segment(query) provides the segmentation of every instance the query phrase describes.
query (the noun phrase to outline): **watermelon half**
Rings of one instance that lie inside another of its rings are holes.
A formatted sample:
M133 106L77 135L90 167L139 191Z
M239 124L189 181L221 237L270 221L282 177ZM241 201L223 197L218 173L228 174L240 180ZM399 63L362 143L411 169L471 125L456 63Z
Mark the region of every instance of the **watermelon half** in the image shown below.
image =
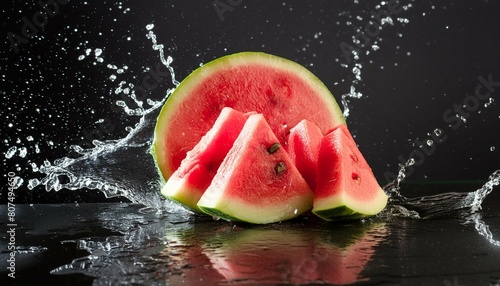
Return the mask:
M179 167L187 152L194 147L213 125L218 115L224 107L230 107L241 112L254 112L263 114L280 143L284 146L288 131L303 119L307 119L317 125L324 134L338 125L345 123L342 113L331 93L320 80L304 67L294 62L275 56L258 52L243 52L219 58L197 69L184 79L167 100L159 115L155 129L152 152L161 175L166 180Z
M321 141L318 159L318 170L315 193L313 213L326 220L351 219L374 215L378 213L384 209L387 203L388 197L379 185L374 176L371 169L359 150L346 125L340 125L325 136Z

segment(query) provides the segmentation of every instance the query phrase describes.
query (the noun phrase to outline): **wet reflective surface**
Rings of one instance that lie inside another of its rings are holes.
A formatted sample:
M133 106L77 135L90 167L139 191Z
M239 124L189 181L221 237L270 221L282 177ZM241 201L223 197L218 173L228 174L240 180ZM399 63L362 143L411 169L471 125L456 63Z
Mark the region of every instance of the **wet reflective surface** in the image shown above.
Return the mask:
M2 285L68 284L85 285L294 285L329 284L438 285L498 285L500 280L500 210L497 205L499 195L493 192L484 203L482 210L475 213L460 211L436 218L426 219L401 218L387 215L363 221L343 222L324 222L313 216L304 216L292 221L261 226L229 223L221 220L215 221L208 217L197 217L178 210L160 212L137 205L119 203L20 205L16 206L16 279L8 278L6 272L8 252L1 252ZM0 224L2 244L8 244L8 225ZM0 209L3 214L7 206L1 205Z

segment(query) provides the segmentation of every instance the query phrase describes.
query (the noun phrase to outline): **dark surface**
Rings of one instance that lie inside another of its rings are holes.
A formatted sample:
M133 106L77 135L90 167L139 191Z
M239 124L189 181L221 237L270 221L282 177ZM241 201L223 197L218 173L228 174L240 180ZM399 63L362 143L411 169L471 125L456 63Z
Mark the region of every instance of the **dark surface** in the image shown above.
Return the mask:
M2 250L0 263L2 285L117 285L121 284L156 285L228 285L287 285L291 284L310 285L316 283L336 284L341 283L393 285L498 285L500 279L500 210L494 202L498 200L498 191L486 199L483 210L473 215L465 211L453 212L435 219L414 219L390 217L343 223L323 222L312 216L303 216L292 221L262 226L255 226L216 221L206 217L194 217L181 212L159 214L154 211L127 204L106 204L20 205L16 207L16 245L21 251L36 247L37 251L16 254L16 279L6 278L5 262L9 253ZM498 245L492 244L478 231L479 227L487 228ZM0 224L1 243L6 244L7 224ZM6 213L6 206L0 206L1 213Z
M486 108L484 101L465 113L459 110L467 96L473 96L481 76L496 82L500 81L500 3L496 1L455 1L441 2L401 1L396 13L390 14L393 24L386 24L376 37L369 37L365 45L359 44L359 61L342 51L342 43L354 46L353 39L363 33L371 20L378 21L371 13L382 14L390 7L371 1L322 1L311 3L300 1L275 2L261 1L231 1L233 6L220 15L213 4L227 1L190 1L130 1L89 3L74 1L59 5L58 11L34 37L17 45L17 51L10 42L9 35L23 36L23 16L30 21L42 8L34 1L3 1L0 5L0 32L4 40L0 55L0 81L3 153L10 147L26 148L27 154L21 157L20 150L10 158L2 157L3 176L12 171L25 180L18 193L18 203L65 203L106 201L103 196L91 191L66 191L46 193L42 185L30 191L26 188L30 178L41 178L32 168L65 156L76 156L68 147L74 144L89 148L92 140L119 139L127 133L125 126L133 126L139 118L125 115L114 103L122 97L114 92L121 80L138 85L147 73L147 68L156 68L160 63L158 55L147 36L146 25L153 24L158 43L163 44L166 56L172 56L177 79L181 80L201 64L230 53L249 50L271 53L296 61L308 68L322 80L339 101L354 86L364 97L350 100L351 113L347 121L361 150L380 181L387 181L387 172L397 174L398 164L412 156L418 161L409 179L417 181L484 180L500 165L500 124L497 86L493 86L491 97L494 101ZM414 141L425 142L436 128L441 128L448 139L434 146L432 154L421 158L412 151L420 149ZM171 86L169 77L148 93L150 99L160 99ZM356 63L361 65L361 81L356 80L353 70ZM107 66L128 67L121 75ZM94 55L96 49L102 49L102 63ZM465 123L456 118L455 114L467 116ZM110 80L111 75L118 76L115 81ZM0 199L4 202L6 198L2 192ZM106 124L97 123L102 118Z

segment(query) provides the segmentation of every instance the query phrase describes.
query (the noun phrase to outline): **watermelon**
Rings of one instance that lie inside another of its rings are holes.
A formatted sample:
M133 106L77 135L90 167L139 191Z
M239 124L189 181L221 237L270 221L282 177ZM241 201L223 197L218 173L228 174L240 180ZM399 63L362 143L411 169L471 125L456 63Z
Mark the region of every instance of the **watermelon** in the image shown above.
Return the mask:
M286 152L262 114L254 114L249 116L242 130L218 170L210 185L200 199L197 205L204 212L210 215L228 220L242 221L259 224L281 221L293 218L311 209L314 194L303 178Z
M384 209L387 203L388 197L379 185L374 176L371 169L359 150L353 138L345 125L340 125L324 137L321 142L318 159L318 170L315 193L313 213L326 220L349 219L354 219L377 214Z
M305 119L290 130L290 132L287 143L287 151L292 159L297 168L311 188L314 190L316 185L317 167L317 163L320 143L323 136L321 129L311 122Z
M179 166L189 150L191 150L210 129L216 120L218 115L224 107L230 107L242 112L254 111L263 114L281 145L285 144L288 131L303 119L309 120L318 126L324 134L336 126L345 123L342 113L331 93L318 78L301 65L279 57L259 52L243 52L222 57L208 63L197 69L185 78L166 101L159 115L155 129L152 151L155 161L163 179L168 179Z
M246 116L240 112L228 107L224 107L211 129L205 134L194 148L188 152L186 158L182 161L180 166L169 178L162 189L162 194L171 200L178 202L192 211L201 212L197 206L198 201L210 184L224 158L236 139L244 125L246 120Z

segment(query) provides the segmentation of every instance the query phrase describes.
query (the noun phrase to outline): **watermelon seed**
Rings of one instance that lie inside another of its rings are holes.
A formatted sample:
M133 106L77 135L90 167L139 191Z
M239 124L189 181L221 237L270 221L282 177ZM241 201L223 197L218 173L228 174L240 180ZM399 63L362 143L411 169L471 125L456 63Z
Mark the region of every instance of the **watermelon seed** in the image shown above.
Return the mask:
M286 166L284 162L280 162L275 166L275 170L276 174L280 174L284 172L286 170Z
M274 144L270 146L267 150L269 154L272 154L276 152L280 148L280 144L278 143L274 143Z
M355 154L351 154L350 156L351 158L354 162L358 162L358 158L357 157Z
M352 179L358 184L360 184L360 180L361 180L359 175L358 174L353 172L352 175Z

